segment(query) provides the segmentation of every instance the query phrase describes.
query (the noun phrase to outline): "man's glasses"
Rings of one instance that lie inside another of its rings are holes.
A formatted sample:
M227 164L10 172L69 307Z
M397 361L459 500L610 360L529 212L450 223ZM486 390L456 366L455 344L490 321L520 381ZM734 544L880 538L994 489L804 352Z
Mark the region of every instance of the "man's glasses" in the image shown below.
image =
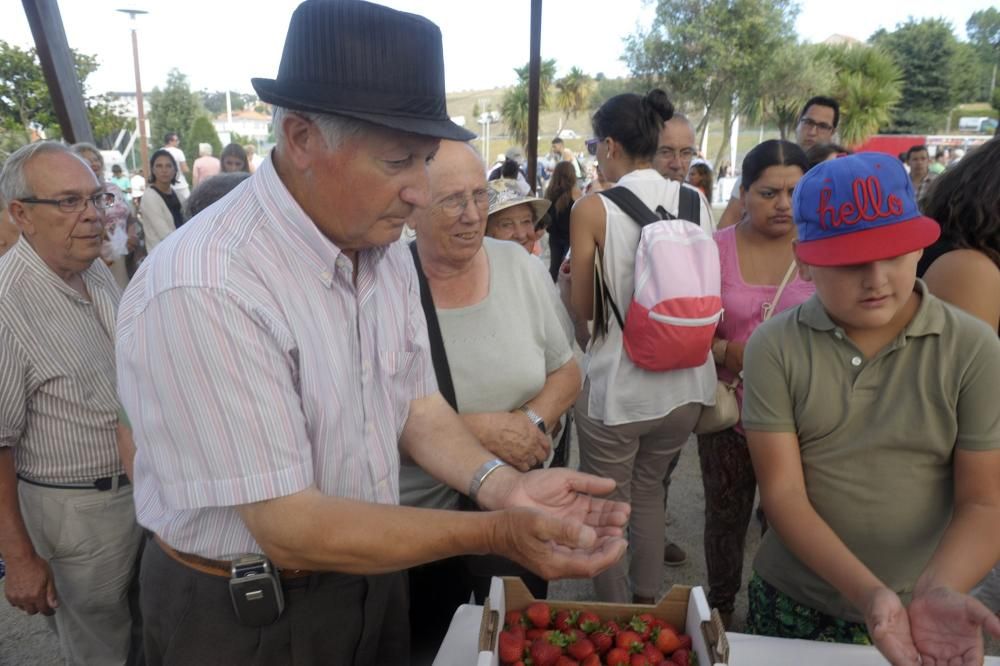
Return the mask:
M692 160L696 154L696 150L692 148L686 148L678 150L667 147L662 147L657 150L658 155L667 159L670 160L677 158L684 160Z
M597 152L597 147L601 140L597 138L592 138L587 140L586 140L585 144L588 152L591 156L596 156Z
M97 211L103 211L115 205L116 197L114 193L103 192L89 197L75 195L57 199L41 199L32 197L16 199L24 203L55 205L63 212L68 213L72 213L79 212L85 209L87 202L92 203Z
M835 128L831 125L824 122L818 122L806 117L802 117L799 122L808 129L819 130L826 132L832 132Z
M489 205L489 197L487 189L484 188L473 191L471 195L461 194L455 194L447 197L437 204L445 214L454 217L461 216L467 207L470 200L474 201L477 208L481 210L487 209Z

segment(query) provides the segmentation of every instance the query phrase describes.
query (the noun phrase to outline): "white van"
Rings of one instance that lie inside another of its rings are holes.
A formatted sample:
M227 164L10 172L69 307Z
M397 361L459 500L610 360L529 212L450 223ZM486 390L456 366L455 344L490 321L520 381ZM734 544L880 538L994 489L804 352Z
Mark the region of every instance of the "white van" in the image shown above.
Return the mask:
M958 126L959 131L973 132L978 133L991 133L995 131L997 127L997 120L990 117L961 117Z

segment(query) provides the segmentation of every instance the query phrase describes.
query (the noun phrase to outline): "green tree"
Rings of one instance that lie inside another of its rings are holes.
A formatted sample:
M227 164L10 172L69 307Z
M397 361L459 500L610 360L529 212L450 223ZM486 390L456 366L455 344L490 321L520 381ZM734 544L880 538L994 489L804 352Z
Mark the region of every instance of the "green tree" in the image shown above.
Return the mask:
M948 22L942 19L922 19L918 21L912 18L907 23L898 25L895 31L890 33L883 29L875 33L870 39L870 43L883 48L888 52L902 72L903 81L902 98L886 130L895 133L927 133L937 129L941 119L953 107L952 62L957 50L957 41Z
M562 130L568 117L576 117L579 113L588 109L591 95L595 87L593 79L579 68L575 66L570 69L567 75L555 81L556 94L555 105L562 112L557 133Z
M703 108L706 112L696 128L699 138L703 135L711 114L721 106L726 117L723 149L727 146L733 118L733 96L746 100L759 90L761 74L774 53L784 45L795 41L793 23L798 10L793 0L657 0L655 19L648 31L640 31L627 38L624 58L633 74Z
M833 45L817 47L815 58L833 65L835 77L830 94L840 102L841 116L838 130L841 141L849 146L859 145L890 122L893 112L902 96L902 73L890 55L878 47L863 45Z
M1000 11L995 7L991 7L973 13L966 24L966 29L970 42L976 49L989 72L989 81L984 87L987 93L985 98L990 99L996 90L998 64L1000 64Z
M951 96L954 103L967 103L988 101L989 89L990 69L973 44L965 42L957 42L955 52L949 64L951 85Z
M190 164L199 156L199 143L207 143L213 147L213 156L220 156L222 149L221 141L212 123L211 119L205 112L197 116L193 122L191 127L184 136L182 143L182 149Z
M514 69L518 78L518 83L506 91L501 101L500 108L500 114L511 138L519 145L526 145L528 138L528 109L529 65ZM553 58L540 62L539 111L549 108L551 95L550 91L555 74L556 62Z
M24 50L0 40L0 131L5 134L4 145L19 146L30 138L29 128L34 126L44 131L49 138L60 138L62 134L47 85L35 49ZM92 131L98 143L108 145L118 131L124 127L126 122L116 101L108 95L87 96L86 78L98 68L97 57L72 51L77 78L81 85Z
M186 76L176 69L172 69L168 74L167 84L164 89L154 88L150 95L150 110L151 140L155 146L161 145L167 132L175 132L179 134L182 142L187 145L186 133L190 130L196 117L204 112L197 94L191 91Z
M781 47L772 56L762 71L755 90L745 91L745 102L743 111L750 121L756 123L769 123L777 126L782 140L792 136L802 108L806 101L818 91L831 90L835 77L835 69L828 59L817 57L817 48L811 45L792 43Z

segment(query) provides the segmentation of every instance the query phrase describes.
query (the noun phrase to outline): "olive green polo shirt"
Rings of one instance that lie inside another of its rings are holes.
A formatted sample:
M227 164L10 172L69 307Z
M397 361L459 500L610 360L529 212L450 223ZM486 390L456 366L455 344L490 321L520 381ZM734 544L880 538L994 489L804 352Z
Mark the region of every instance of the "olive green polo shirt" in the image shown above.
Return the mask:
M1000 406L997 387L1000 376L1000 343L995 332L984 323L930 295L920 280L915 287L923 299L912 321L898 337L871 359L867 359L827 314L817 296L771 319L756 330L744 351L745 391L742 419L746 431L794 432L798 438L807 494L814 508L848 547L875 575L907 601L913 586L933 554L950 519L954 500L952 470L953 449L982 450L1000 448ZM863 621L863 615L832 587L802 564L770 529L763 540L753 567L764 580L803 605L852 621Z

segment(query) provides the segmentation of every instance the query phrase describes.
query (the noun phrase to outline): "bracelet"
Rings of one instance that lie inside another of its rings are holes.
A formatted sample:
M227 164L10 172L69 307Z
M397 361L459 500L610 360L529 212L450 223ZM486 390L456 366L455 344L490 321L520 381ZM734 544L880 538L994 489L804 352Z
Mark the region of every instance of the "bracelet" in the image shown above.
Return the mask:
M470 483L468 495L472 501L478 503L477 497L482 485L491 473L502 467L510 466L505 462L497 457L484 463L475 473Z

